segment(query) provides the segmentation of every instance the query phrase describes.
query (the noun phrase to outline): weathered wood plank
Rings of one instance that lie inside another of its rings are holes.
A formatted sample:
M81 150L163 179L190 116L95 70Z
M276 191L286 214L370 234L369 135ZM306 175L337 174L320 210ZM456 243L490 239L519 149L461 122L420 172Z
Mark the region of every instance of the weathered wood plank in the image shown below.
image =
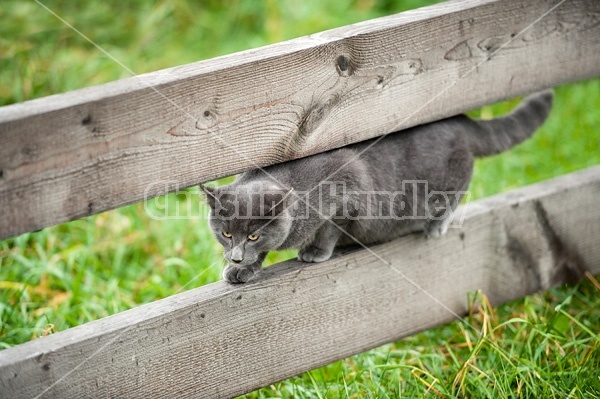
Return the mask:
M167 180L180 188L246 170L334 148L536 90L600 74L600 3L596 0L573 0L565 2L532 26L531 25L558 3L550 0L469 0L455 1L353 25L246 52L130 78L121 81L0 108L0 238L10 236L107 210L165 192L165 184L152 184Z
M466 292L482 289L496 305L564 282L572 272L584 268L595 274L600 273L599 218L600 166L479 201L467 206L463 229L452 229L441 239L431 241L416 235L371 248L377 255L389 262L389 266L365 250L349 253L320 264L303 264L291 261L269 267L256 282L234 287L220 282L184 293L0 352L0 398L31 398L43 392L43 398L123 397L200 398L225 398L255 389L304 371L449 321L466 312Z

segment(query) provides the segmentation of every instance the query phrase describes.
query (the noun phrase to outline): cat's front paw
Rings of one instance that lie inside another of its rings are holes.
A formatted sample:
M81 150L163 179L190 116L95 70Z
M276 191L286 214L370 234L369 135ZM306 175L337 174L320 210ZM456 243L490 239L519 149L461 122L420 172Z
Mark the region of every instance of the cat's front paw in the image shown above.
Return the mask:
M327 260L331 257L333 250L324 250L320 248L313 246L309 246L299 251L298 256L298 260L305 262L316 262L314 263L322 262Z
M245 266L240 266L231 264L226 266L222 274L224 280L232 284L236 284L245 283L251 280L258 271L260 269L255 269L251 267Z
M432 220L425 226L424 231L426 238L437 238L443 236L447 232L451 222L451 218L447 218L442 220Z

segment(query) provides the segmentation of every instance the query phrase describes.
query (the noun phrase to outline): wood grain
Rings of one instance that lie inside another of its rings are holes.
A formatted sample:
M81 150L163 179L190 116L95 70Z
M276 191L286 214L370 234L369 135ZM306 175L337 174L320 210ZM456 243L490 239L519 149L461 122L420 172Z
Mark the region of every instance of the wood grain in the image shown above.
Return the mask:
M266 268L256 281L238 287L219 282L155 302L0 352L0 398L33 398L42 393L43 398L127 397L132 398L226 398L256 389L308 370L452 320L467 311L467 293L482 289L496 305L579 277L585 269L594 274L600 273L599 219L600 167L590 169L472 203L462 208L466 214L462 229L451 228L446 236L436 240L416 235L371 248L377 257L365 250L348 253L321 264L307 264L291 261Z
M536 90L600 74L600 3L596 0L573 0L565 2L538 22L531 25L558 3L550 0L467 0L450 2L345 27L254 50L143 75L107 84L0 108L0 239L107 210L180 188L247 170L327 150Z

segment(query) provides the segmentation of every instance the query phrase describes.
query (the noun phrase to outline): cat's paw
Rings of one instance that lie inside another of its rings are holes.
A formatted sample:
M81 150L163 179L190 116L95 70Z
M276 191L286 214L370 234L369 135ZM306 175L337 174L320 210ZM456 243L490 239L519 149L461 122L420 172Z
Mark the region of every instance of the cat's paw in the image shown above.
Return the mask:
M451 218L446 218L441 220L432 220L427 224L425 225L424 232L426 238L435 238L440 237L445 234L448 230L449 226L451 222Z
M222 274L224 280L232 284L236 284L245 283L251 280L255 275L259 269L254 269L250 267L239 266L230 264L231 265L226 266Z
M316 263L321 262L328 260L331 256L333 251L331 250L325 250L313 246L309 246L299 251L298 256L298 260L305 262L312 262Z

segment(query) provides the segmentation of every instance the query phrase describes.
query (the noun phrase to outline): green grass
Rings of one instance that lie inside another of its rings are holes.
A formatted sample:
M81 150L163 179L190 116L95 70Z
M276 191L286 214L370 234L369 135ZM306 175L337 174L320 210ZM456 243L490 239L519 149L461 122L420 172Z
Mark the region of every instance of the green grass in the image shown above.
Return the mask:
M558 288L492 309L486 306L463 322L451 323L352 357L249 394L247 398L337 398L462 397L600 398L600 290L591 278L577 284ZM203 220L153 220L146 214L144 204L138 204L0 242L0 348L5 348L217 280L223 263L219 247ZM428 1L326 0L302 2L204 0L201 5L181 0L116 2L87 2L46 1L49 6L138 74L283 40L423 5ZM126 77L130 74L74 33L33 1L3 0L0 15L0 106ZM508 153L478 161L470 189L476 199L600 163L600 79L557 88L555 107L549 120L532 139ZM488 116L505 112L515 104L514 100L472 113ZM183 206L195 199L173 194L160 200ZM270 263L293 256L289 253L270 255ZM476 303L486 303L484 292Z

